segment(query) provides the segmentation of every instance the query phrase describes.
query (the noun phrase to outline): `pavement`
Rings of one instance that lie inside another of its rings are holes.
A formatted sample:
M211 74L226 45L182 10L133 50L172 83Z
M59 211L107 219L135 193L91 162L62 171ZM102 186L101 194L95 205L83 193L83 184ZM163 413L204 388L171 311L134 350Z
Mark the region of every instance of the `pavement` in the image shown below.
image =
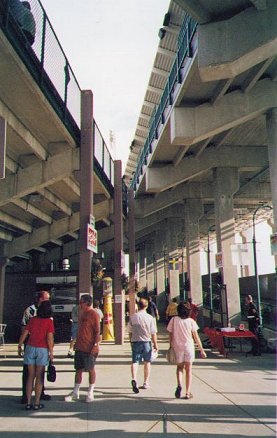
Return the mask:
M95 390L95 400L91 403L84 402L88 385L87 374L83 380L80 400L69 403L64 402L64 397L72 390L74 377L73 360L67 357L68 344L59 344L55 346L55 363L57 370L57 379L55 383L46 382L46 392L52 396L51 401L44 401L45 408L37 412L33 411L26 412L20 402L22 360L16 356L17 347L14 343L6 345L7 358L0 352L0 438L49 438L85 438L89 437L104 438L129 438L156 437L188 435L193 438L236 437L276 437L276 369L275 354L264 354L260 357L245 356L238 346L226 357L220 356L218 352L207 349L207 359L200 359L199 351L193 367L192 400L175 399L176 377L175 366L167 364L165 353L168 347L168 340L164 326L159 325L159 355L152 366L150 388L146 390L141 389L139 394L134 394L131 389L130 362L130 347L128 341L123 345L115 345L110 342L103 342L97 364L97 378ZM138 385L143 384L143 368L141 364L138 375ZM243 350L250 349L248 344Z

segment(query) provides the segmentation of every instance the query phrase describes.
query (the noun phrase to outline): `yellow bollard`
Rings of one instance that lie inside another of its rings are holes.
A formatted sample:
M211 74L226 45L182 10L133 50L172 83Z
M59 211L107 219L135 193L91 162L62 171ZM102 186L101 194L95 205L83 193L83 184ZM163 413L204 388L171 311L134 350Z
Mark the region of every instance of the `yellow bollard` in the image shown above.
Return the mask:
M108 277L107 277L103 279L103 290L104 304L104 308L103 329L103 333L102 340L105 341L114 341L114 326L113 321L112 298L112 278Z

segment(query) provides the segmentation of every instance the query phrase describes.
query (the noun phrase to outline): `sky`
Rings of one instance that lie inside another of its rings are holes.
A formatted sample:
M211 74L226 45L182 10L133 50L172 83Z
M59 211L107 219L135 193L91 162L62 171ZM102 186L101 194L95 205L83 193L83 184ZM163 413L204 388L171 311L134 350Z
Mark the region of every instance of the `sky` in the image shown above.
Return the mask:
M94 117L107 145L110 146L110 130L113 134L115 150L111 151L115 159L122 160L123 174L129 153L129 148L134 136L137 123L159 42L158 32L162 25L164 16L168 9L171 0L40 0L43 6L72 68L81 88L92 90L94 98Z

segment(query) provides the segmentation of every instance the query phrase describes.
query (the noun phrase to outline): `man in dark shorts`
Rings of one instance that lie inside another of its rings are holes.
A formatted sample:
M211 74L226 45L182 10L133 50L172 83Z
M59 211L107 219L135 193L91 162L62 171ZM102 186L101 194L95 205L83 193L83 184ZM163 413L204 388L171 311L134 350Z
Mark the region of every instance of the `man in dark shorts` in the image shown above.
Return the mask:
M92 307L92 298L88 293L81 296L79 304L80 308L80 315L78 323L78 330L75 348L74 366L76 371L75 374L75 385L71 393L64 398L67 403L79 399L79 390L82 380L83 371L87 371L89 374L89 387L85 402L92 402L94 398L94 388L96 379L95 364L99 352L100 330L100 320L98 314Z

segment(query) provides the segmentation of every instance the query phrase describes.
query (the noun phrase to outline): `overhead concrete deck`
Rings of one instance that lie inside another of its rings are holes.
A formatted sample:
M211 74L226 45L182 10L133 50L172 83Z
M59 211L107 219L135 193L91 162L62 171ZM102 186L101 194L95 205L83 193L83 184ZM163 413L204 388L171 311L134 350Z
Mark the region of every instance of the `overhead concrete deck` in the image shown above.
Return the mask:
M266 2L237 0L222 2L190 0L177 0L171 2L169 7L170 21L164 28L166 36L160 41L153 68L165 69L167 57L163 54L164 65L161 65L160 48L173 50L172 37L167 36L167 29L176 28L176 14L181 19L183 13L188 13L199 23L194 37L191 43L193 57L185 59L182 71L182 81L174 89L172 106L169 105L164 115L165 122L157 127L158 135L142 169L142 173L135 187L135 201L136 217L142 218L193 197L201 200L204 206L205 214L201 220L200 235L205 236L213 214L214 194L212 185L213 179L213 169L217 167L236 167L239 173L239 189L234 194L234 212L237 231L251 226L252 215L257 205L271 203L272 198L269 168L268 145L268 134L266 126L266 114L277 105L277 85L276 81L277 65L277 6L275 1L270 0ZM141 127L141 117L145 111L143 105L126 169L126 180L132 181L136 167L136 161L144 146L143 137L135 138ZM151 73L148 85L159 87L158 81ZM150 101L151 97L147 88L144 103ZM270 212L263 211L263 218ZM147 231L147 220L144 227Z

